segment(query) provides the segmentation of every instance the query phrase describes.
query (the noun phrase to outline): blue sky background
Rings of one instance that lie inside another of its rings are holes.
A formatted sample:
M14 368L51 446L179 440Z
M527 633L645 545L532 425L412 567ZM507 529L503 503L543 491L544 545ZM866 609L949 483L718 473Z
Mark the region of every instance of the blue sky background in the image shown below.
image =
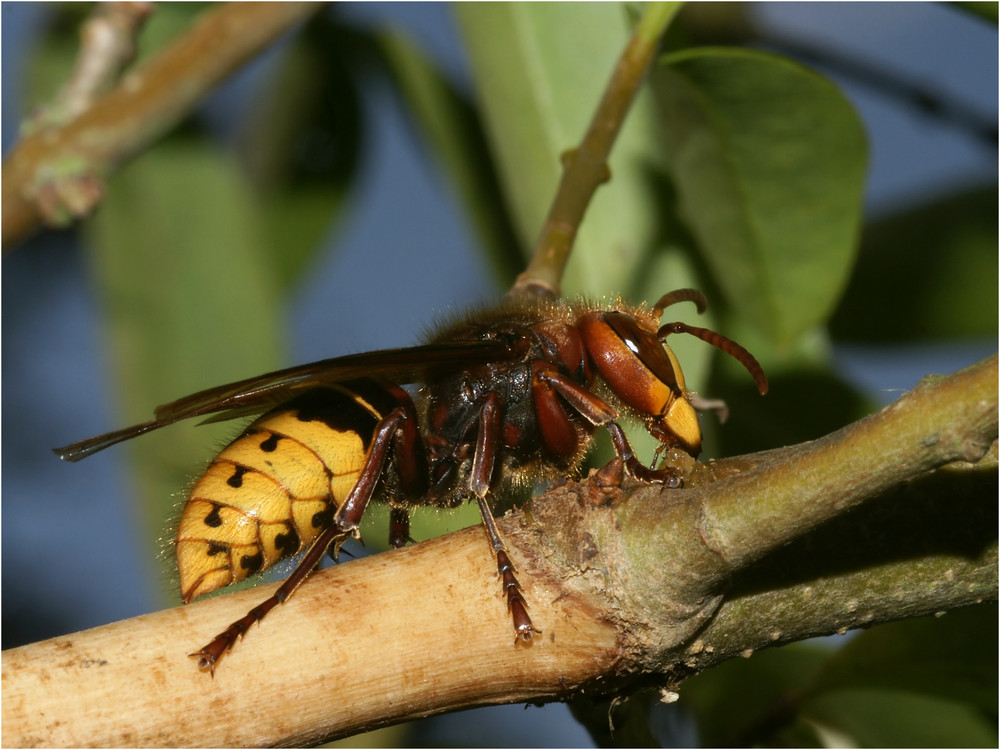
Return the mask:
M2 602L4 647L102 624L157 609L158 593L147 584L163 574L164 564L133 532L125 466L113 453L93 466L61 464L49 451L54 445L91 434L111 419L100 323L79 252L59 236L45 235L2 259ZM443 312L497 296L501 291L476 253L470 227L386 89L374 85L365 93L371 131L354 204L336 237L337 253L326 253L294 299L290 313L290 361L304 362L351 351L409 344ZM974 110L987 121L997 122L997 30L939 4L852 3L760 5L755 10L762 22L805 45L815 41L907 77ZM997 151L948 124L914 113L882 95L832 74L861 112L869 132L872 150L867 207L874 216L921 195L945 192L957 186L997 182ZM890 352L842 349L839 360L845 374L885 403L912 386L923 373L953 371L996 350L996 340ZM407 31L459 82L470 82L464 51L448 5L433 3L349 3L339 9L360 24L393 24ZM477 734L497 745L590 745L589 739L560 705L538 709L515 706L476 711ZM43 5L2 3L2 144L5 155L14 142L21 111L23 62L48 9ZM427 744L463 744L465 714L432 720L424 729ZM334 313L350 320L334 348L329 331ZM241 96L239 82L223 90L220 112ZM54 364L70 351L78 367L69 373ZM682 745L692 742L681 717L673 715Z

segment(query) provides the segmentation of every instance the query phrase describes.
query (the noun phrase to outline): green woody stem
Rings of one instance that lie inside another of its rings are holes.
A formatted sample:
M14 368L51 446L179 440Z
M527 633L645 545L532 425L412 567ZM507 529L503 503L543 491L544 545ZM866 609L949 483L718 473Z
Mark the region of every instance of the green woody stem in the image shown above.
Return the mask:
M612 147L641 82L655 55L658 41L682 3L662 2L648 5L619 61L580 146L563 155L564 170L557 193L536 244L532 258L526 270L520 274L510 292L511 297L523 294L559 295L561 279L583 216L598 186L611 177L607 162Z

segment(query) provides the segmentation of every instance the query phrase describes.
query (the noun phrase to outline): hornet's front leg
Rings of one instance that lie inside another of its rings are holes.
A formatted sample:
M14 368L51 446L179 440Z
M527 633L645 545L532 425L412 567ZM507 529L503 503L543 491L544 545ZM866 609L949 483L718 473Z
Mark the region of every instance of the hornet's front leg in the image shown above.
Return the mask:
M629 474L640 481L662 483L674 488L681 486L682 481L679 475L671 469L655 469L646 466L637 458L620 425L615 421L619 416L616 410L604 401L553 368L541 367L535 375L536 403L544 399L555 403L555 397L553 392L557 392L574 410L595 427L603 427L608 431L616 452ZM551 419L552 423L558 423L558 419ZM562 411L562 420L567 419Z

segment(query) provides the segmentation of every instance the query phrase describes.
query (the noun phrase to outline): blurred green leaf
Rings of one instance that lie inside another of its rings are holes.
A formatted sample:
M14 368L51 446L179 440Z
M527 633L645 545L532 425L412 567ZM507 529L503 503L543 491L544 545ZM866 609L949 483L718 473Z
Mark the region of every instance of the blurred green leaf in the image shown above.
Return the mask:
M38 115L38 110L50 104L71 75L79 47L79 25L85 21L89 6L82 3L64 3L46 19L48 28L41 34L28 62L24 89L27 95L27 103L21 110L27 114L27 119Z
M742 2L712 2L708 3L690 2L684 4L661 44L661 51L675 51L690 47L712 45L723 45L730 46L745 45L754 41L757 35L753 5Z
M953 2L951 5L980 18L992 24L996 25L1000 16L998 13L998 6L1000 6L997 2Z
M861 688L897 689L969 704L995 723L998 703L998 679L997 608L994 603L948 613L940 617L922 617L888 624L862 632L853 638L828 661L812 681L811 692Z
M967 705L908 692L876 689L835 690L809 702L803 713L803 719L814 727L826 747L997 747L996 724L988 722Z
M997 331L998 287L998 193L995 185L948 195L909 208L866 226L857 267L832 323L832 335L839 340L865 342L929 341L937 339L981 336L995 338Z
M109 180L104 204L87 227L93 267L107 319L108 350L112 353L113 383L126 423L149 420L155 406L204 388L273 369L282 361L279 328L282 316L254 208L236 167L201 137L177 134L122 169ZM207 428L184 424L139 439L129 444L137 463L146 534L154 537L166 531L166 522L196 468L208 461L221 436L232 436L238 427L224 425Z
M626 5L607 3L472 3L454 5L473 70L480 105L523 248L531 248L541 229L561 176L560 154L579 145L620 54L631 33ZM624 294L628 296L641 277L641 263L656 247L660 207L651 188L657 151L648 99L641 93L629 114L609 160L613 179L598 190L580 229L563 285L567 294ZM678 285L664 280L658 295Z
M860 220L867 150L862 126L851 106L831 82L798 64L772 54L739 49L702 48L665 55L653 74L682 211L731 306L775 340L785 345L826 318L835 306L852 266Z
M712 376L709 396L723 399L729 408L729 419L722 425L711 415L703 415L701 422L705 431L708 455L727 456L790 445L820 437L872 412L874 406L838 376L820 367L807 365L788 367L769 373L770 389L766 397L761 397L739 364L730 364L723 355L719 355L719 366Z
M749 659L726 662L683 683L680 703L696 715L703 746L799 745L854 746L995 746L997 739L997 606L985 605L955 612L942 617L923 617L875 627L846 640L836 649L812 643L790 645L753 654Z
M813 644L793 644L756 653L746 659L738 659L723 663L684 682L680 691L680 705L693 712L698 724L700 745L710 747L751 747L767 741L773 732L785 729L792 723L796 706L790 699L800 685L819 669L832 650ZM796 744L805 744L801 736Z

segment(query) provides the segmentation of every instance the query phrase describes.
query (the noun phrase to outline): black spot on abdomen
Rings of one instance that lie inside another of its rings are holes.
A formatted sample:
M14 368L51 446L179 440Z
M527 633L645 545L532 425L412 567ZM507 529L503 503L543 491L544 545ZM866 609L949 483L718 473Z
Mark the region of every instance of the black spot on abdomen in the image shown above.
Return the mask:
M243 481L243 476L251 470L241 466L235 466L233 474L227 479L227 484L234 488L241 488Z
M263 565L263 556L260 552L254 555L242 555L239 566L250 573L255 573L261 569Z
M260 449L265 452L273 452L277 449L280 438L279 434L272 433L271 435L260 443Z
M274 541L276 547L279 551L281 557L292 555L297 552L300 545L299 537L294 529L288 528L287 533L281 533L276 535Z
M334 516L334 505L328 505L327 508L314 514L311 520L312 528L323 529L328 528L333 524Z
M220 511L221 506L216 503L212 503L212 509L208 515L204 519L205 524L210 527L216 528L222 525L222 521ZM210 551L209 554L216 554Z

